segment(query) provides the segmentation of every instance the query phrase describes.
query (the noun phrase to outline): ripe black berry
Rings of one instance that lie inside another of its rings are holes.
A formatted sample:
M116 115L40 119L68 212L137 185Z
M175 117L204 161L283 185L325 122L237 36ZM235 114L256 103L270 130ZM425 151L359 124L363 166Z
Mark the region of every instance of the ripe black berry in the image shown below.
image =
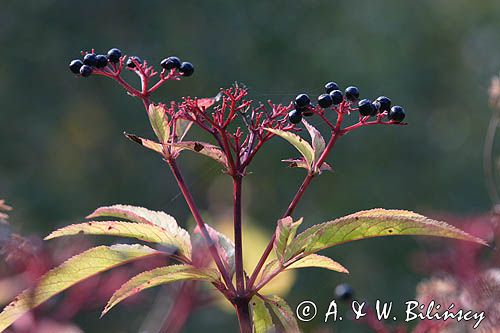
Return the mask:
M332 97L328 94L323 94L318 97L318 105L323 108L327 108L331 106L333 103Z
M378 102L380 106L379 107L379 112L389 111L391 106L391 100L388 98L384 96L381 96L376 99L376 102Z
M299 123L302 119L302 113L298 110L293 110L289 112L288 117L290 123L295 124Z
M179 69L181 65L181 61L178 57L172 56L169 57L164 59L163 59L160 64L164 69L168 70L175 69L173 68Z
M87 77L91 75L92 73L92 67L91 67L87 65L82 65L79 71L79 72L82 77Z
M327 94L328 94L335 90L339 90L340 89L338 85L334 82L327 82L324 87Z
M80 72L80 68L83 66L83 62L81 60L77 59L76 60L72 60L69 65L69 69L70 69L72 73L77 74L81 73Z
M130 68L135 68L136 66L133 61L134 59L137 63L142 64L142 60L138 57L136 56L132 56L127 59L126 66Z
M358 107L359 113L363 116L370 116L375 115L377 111L371 100L367 99L363 99L358 103Z
M300 108L306 107L306 106L310 105L310 99L308 95L306 94L300 94L296 96L295 102L296 106Z
M108 57L109 62L114 63L118 63L122 54L122 53L119 49L115 48L113 48L109 50L107 54L107 59Z
M88 66L95 66L96 64L96 55L92 53L89 53L85 55L83 59L83 63Z
M340 104L343 100L343 95L341 91L339 90L335 90L331 92L330 95L332 99L333 104L336 105Z
M97 55L96 58L96 63L95 67L99 68L103 68L108 65L108 60L106 56L104 55Z
M354 294L354 292L351 286L347 284L343 283L345 284L340 284L336 286L335 291L335 296L339 299L344 300L348 300L352 298Z
M360 93L358 88L353 86L349 86L351 87L346 88L345 93L346 98L350 101L356 101L359 97Z
M403 108L400 106L393 106L389 112L388 115L388 119L398 123L404 120L405 116L405 112Z
M182 75L187 77L192 75L194 72L194 66L189 62L182 62L181 66L180 64L179 70Z

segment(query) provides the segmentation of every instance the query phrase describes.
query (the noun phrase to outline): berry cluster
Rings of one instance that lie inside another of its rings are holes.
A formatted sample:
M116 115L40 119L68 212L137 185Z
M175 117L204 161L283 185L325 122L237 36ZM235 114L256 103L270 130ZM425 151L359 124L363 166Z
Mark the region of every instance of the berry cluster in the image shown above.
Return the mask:
M360 117L366 117L377 116L381 119L383 116L387 116L388 120L395 123L399 123L403 121L405 117L405 110L400 106L391 106L392 103L390 99L384 96L380 96L374 101L367 99L359 100L360 94L359 89L354 86L347 87L343 93L335 82L329 82L324 85L325 93L318 96L317 101L318 107L313 105L308 95L303 93L298 95L293 103L295 108L289 112L288 117L290 123L296 124L301 121L303 116L310 116L317 112L322 112L322 109L335 108L337 111L340 105L348 106L348 111L359 111Z
M75 74L80 75L83 77L87 77L91 75L95 69L103 69L111 63L115 68L120 63L122 56L122 51L116 48L112 48L107 53L107 55L101 54L95 54L94 51L84 54L83 60L79 59L72 60L69 65L69 69ZM179 71L182 76L191 76L194 72L194 67L192 63L188 62L182 62L178 57L170 56L170 57L163 59L160 64L163 69L170 70L175 69ZM129 56L125 64L128 69L134 70L144 63L138 56Z

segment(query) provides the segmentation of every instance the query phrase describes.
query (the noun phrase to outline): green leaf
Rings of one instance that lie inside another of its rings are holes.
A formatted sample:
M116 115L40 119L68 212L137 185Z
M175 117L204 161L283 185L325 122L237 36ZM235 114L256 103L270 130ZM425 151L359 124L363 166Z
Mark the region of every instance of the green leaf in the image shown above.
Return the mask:
M311 136L312 146L314 153L314 162L317 162L319 158L324 150L326 146L326 144L324 139L320 132L313 126L308 123L304 118L302 121L310 135Z
M151 103L148 110L148 114L151 125L157 137L161 143L166 143L169 141L170 131L165 106L161 104L155 105Z
M285 270L312 267L323 268L334 271L344 273L349 273L347 269L339 263L327 257L315 254L310 254L288 266Z
M172 149L178 153L184 150L189 150L204 155L213 159L221 164L225 167L227 167L227 159L223 151L214 145L208 143L197 141L185 141L183 142L177 142L172 144Z
M317 252L323 249L347 242L367 238L386 236L405 235L437 236L471 241L487 245L484 241L454 227L446 223L430 219L410 211L396 210L373 209L371 210L363 211L331 221L311 227L297 236L287 249L286 258L289 259L300 253L308 254Z
M271 308L282 324L285 332L290 333L300 333L299 327L292 310L285 300L275 295L270 296L265 296L266 302Z
M192 126L193 122L189 120L179 118L176 122L176 132L177 140L175 141L182 141Z
M133 134L129 134L125 132L124 131L124 135L130 140L139 144L144 147L154 151L162 155L164 154L164 152L163 145L157 142L147 139L145 139Z
M86 218L107 217L113 217L128 220L134 222L153 225L162 228L173 244L178 248L180 253L184 254L187 258L191 258L191 254L192 248L189 233L178 225L176 221L172 216L160 211L154 211L141 207L126 205L119 205L108 206L99 208Z
M205 280L211 282L219 282L219 277L216 271L208 268L200 269L190 265L173 265L171 266L160 267L152 270L141 273L132 278L122 285L112 296L105 307L101 316L107 313L112 308L120 302L127 298L140 292L145 289L151 288L159 285L186 280Z
M235 247L234 242L222 233L209 226L210 225L206 224L205 225L209 233L210 237L215 244L218 252L220 255L224 265L228 272L231 277L235 274ZM194 232L201 235L201 232L197 226L194 231ZM202 240L202 244L206 245L205 240Z
M293 222L293 219L289 216L282 219L278 220L276 231L276 237L274 243L274 248L278 259L283 263L284 254L287 246L294 237L297 229L302 222L302 218L295 222Z
M54 231L44 239L47 240L59 237L82 234L97 235L107 235L112 236L136 238L143 241L157 243L167 247L172 247L179 250L179 254L183 255L189 258L190 253L183 253L182 249L178 249L179 242L178 239L161 227L151 224L137 223L118 221L91 221L83 223L75 224L64 227Z
M285 159L281 161L287 163L288 163L288 167L291 168L303 168L307 170L311 169L310 168L306 161L302 158L298 159ZM320 171L316 170L317 173L321 173L322 171L326 171L333 172L333 171L332 167L328 164L329 163L323 162L319 170Z
M309 170L314 162L314 151L310 144L299 136L293 133L271 128L264 128L268 131L272 133L281 137L286 140L296 148L302 155L307 163Z
M253 328L253 333L266 333L275 332L275 328L272 319L271 315L265 304L263 300L257 296L254 296L250 302L252 314Z
M139 245L116 245L112 246L101 246L90 249L69 259L57 267L51 270L41 277L35 288L26 290L21 293L9 304L4 309L0 315L0 331L4 331L8 327L24 314L39 305L53 296L67 289L77 283L96 274L113 268L130 261L146 257L160 252L145 246Z

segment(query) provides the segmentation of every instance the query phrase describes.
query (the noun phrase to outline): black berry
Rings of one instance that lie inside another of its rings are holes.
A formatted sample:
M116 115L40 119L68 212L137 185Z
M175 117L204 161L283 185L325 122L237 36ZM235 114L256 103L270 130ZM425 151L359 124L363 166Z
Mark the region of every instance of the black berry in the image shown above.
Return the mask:
M109 50L107 54L107 59L108 57L109 62L114 63L118 63L122 54L121 50L120 50L116 48L113 48Z
M69 65L69 69L70 69L72 73L77 74L81 73L80 72L80 68L83 66L83 62L81 60L77 59L76 60L72 60Z
M82 65L79 71L79 72L82 77L87 77L91 75L92 73L92 67L91 67L87 65Z
M300 94L296 97L295 102L296 106L300 108L306 107L306 106L310 105L310 99L308 95L306 94Z
M301 108L297 109L301 112L303 116L308 117L313 115L314 114L313 110L313 106L308 106L304 108Z
M194 72L194 66L189 62L182 62L181 66L180 64L179 70L182 75L187 77L192 75Z
M338 85L334 82L327 82L324 87L326 92L328 94L335 90L339 90L340 89Z
M332 103L335 105L336 105L340 104L343 100L343 95L341 91L339 90L335 90L331 92L330 95L332 99Z
M398 123L404 120L405 116L405 112L403 108L400 106L393 106L389 112L388 115L388 119Z
M328 94L323 94L318 97L318 105L323 108L327 108L331 106L333 104L333 100L331 96Z
M135 60L137 63L142 64L142 60L138 57L136 56L133 56L129 57L126 63L126 66L130 68L135 68L136 66L133 60Z
M92 53L89 53L85 55L83 59L83 63L88 66L95 66L96 64L96 55Z
M108 60L106 56L104 55L97 55L96 58L96 63L95 67L99 68L103 68L108 65Z
M377 98L375 102L378 102L379 104L379 110L380 112L389 111L391 106L391 100L388 98L384 96L381 96Z
M288 117L290 123L295 124L299 123L302 119L302 112L298 110L293 110L289 112Z
M358 107L359 113L363 116L372 116L376 114L377 110L375 106L373 105L371 100L367 99L363 99L358 103Z
M335 291L335 295L338 299L343 300L348 300L353 298L354 292L351 286L347 284L343 283L345 284L340 284L336 286Z
M350 101L356 101L359 97L360 93L358 88L353 86L349 86L351 87L346 88L345 93L346 98Z
M181 61L178 57L172 56L169 57L164 59L163 59L160 64L164 69L168 70L175 69L173 68L179 69L181 66Z

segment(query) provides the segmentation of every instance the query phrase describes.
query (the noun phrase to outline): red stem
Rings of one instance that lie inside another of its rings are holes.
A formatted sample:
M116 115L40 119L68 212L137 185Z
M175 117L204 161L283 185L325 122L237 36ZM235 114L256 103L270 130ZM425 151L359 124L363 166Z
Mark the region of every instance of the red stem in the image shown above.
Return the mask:
M235 252L235 262L236 284L236 288L239 295L243 293L245 288L244 281L243 255L242 250L242 208L241 204L242 198L242 176L236 175L233 179L233 188L234 210L234 230Z

